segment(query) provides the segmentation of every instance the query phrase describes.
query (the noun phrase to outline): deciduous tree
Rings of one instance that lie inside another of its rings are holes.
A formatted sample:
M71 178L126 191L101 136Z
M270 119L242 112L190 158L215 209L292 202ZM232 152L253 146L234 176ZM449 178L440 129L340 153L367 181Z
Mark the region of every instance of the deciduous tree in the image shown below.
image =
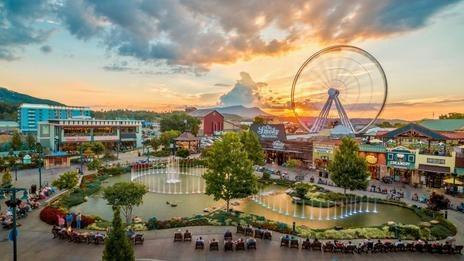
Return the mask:
M206 157L206 164L208 169L203 176L206 182L206 194L213 195L215 200L221 199L226 201L227 207L227 211L229 211L230 200L237 198L244 198L257 192L257 180L253 172L252 161L248 159L247 153L237 133L226 133L221 140L215 141L208 151Z
M20 150L22 146L22 140L21 135L18 131L14 131L14 132L12 136L11 142L11 146L13 150Z
M249 159L256 165L263 165L264 163L264 152L258 137L254 132L250 131L241 131L240 134L240 140L242 144L248 155L248 159Z
M138 206L143 203L143 197L147 191L145 185L131 182L119 182L105 189L103 194L104 198L108 201L108 204L114 207L120 207L126 219L126 223L128 224L131 222L133 207Z
M335 151L334 160L330 162L328 168L331 180L338 186L344 188L344 192L346 195L346 189L366 189L368 185L368 179L369 175L365 159L361 158L358 153L359 152L359 148L355 140L349 137L345 137L337 150Z

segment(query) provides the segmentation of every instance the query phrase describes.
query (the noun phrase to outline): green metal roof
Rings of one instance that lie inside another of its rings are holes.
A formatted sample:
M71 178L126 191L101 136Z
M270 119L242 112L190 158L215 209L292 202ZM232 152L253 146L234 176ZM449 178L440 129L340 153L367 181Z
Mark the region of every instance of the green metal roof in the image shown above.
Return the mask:
M419 124L429 129L437 131L455 131L460 129L464 129L464 119L444 119L440 120L426 120L419 122Z
M359 151L366 152L384 153L386 153L387 152L386 147L382 145L364 144L360 144L359 147Z
M447 140L447 137L435 131L421 125L413 123L411 123L403 127L396 129L385 134L384 135L385 138L394 138L400 135L409 131L415 131L420 133L425 136L435 140Z

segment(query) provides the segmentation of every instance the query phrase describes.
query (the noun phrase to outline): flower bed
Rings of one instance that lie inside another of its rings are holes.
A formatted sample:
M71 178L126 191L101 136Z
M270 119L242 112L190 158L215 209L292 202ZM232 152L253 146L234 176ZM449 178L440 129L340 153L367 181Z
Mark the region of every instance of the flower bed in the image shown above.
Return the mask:
M64 218L67 214L65 210L58 208L57 208L50 206L46 206L46 207L42 209L39 216L42 221L50 225L58 225L58 217L60 216ZM81 215L81 227L84 228L95 222L96 218L92 216ZM76 227L76 216L77 215L73 214L73 218L72 227Z

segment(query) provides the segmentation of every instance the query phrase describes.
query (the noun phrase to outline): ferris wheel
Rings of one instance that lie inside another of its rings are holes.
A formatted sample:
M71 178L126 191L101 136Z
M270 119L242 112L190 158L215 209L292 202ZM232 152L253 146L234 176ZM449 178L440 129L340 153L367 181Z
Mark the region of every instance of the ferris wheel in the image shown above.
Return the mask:
M379 62L371 54L360 48L347 45L337 45L320 50L307 59L300 67L294 78L291 93L291 105L293 112L301 125L310 133L319 133L322 129L334 127L336 125L342 125L352 133L357 134L364 132L376 121L384 109L388 92L388 85L385 73Z

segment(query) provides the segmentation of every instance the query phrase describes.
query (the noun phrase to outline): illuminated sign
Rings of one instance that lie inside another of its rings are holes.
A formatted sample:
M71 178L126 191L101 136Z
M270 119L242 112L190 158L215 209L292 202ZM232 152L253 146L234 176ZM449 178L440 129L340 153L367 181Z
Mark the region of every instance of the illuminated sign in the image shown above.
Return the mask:
M251 130L257 134L261 141L262 140L276 140L285 141L286 137L285 128L283 124L252 124L250 128Z

